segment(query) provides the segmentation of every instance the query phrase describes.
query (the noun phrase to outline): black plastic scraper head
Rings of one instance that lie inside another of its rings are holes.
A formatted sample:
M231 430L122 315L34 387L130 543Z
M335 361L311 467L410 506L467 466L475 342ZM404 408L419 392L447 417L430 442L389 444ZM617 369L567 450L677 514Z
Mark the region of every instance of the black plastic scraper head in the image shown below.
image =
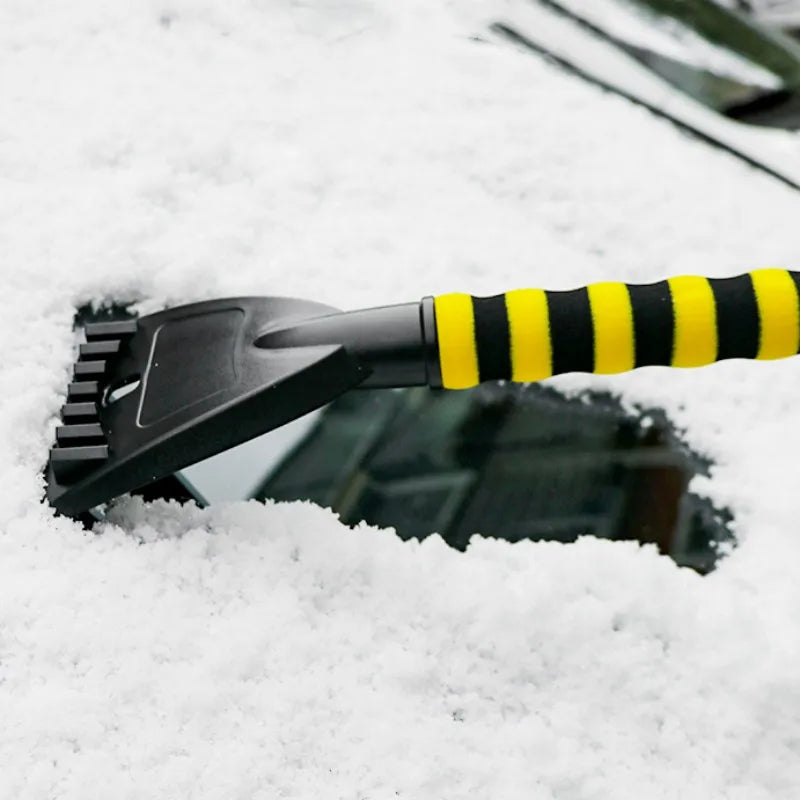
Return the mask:
M283 424L326 403L362 381L370 371L337 342L287 347L265 347L256 340L306 319L341 315L338 311L322 304L293 299L253 297L210 301L187 305L129 321L89 324L69 388L48 467L48 500L61 513L77 515L114 497L167 476L187 466Z

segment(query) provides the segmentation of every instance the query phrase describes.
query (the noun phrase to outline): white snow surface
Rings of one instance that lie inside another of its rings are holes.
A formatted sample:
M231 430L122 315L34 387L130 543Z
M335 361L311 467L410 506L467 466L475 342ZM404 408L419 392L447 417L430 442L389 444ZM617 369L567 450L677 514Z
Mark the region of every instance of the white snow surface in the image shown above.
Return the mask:
M629 402L664 406L691 446L715 459L714 473L694 486L736 512L739 547L704 579L644 546L584 539L573 545L504 542L476 536L465 554L449 550L439 537L403 543L391 531L345 527L328 511L308 505L215 504L209 509L127 500L91 533L52 513L42 501L42 474L73 355L72 314L80 302L135 299L143 313L173 303L238 293L299 295L350 309L458 289L484 295L524 285L564 288L600 278L644 282L679 273L734 274L759 266L798 266L800 195L618 98L603 93L510 46L477 40L513 3L333 0L329 3L156 1L129 3L4 0L0 7L0 319L3 341L0 398L0 799L172 798L726 798L749 800L800 797L800 532L796 475L800 440L800 360L768 364L729 362L698 370L647 369L616 378L567 377L555 385L612 389Z

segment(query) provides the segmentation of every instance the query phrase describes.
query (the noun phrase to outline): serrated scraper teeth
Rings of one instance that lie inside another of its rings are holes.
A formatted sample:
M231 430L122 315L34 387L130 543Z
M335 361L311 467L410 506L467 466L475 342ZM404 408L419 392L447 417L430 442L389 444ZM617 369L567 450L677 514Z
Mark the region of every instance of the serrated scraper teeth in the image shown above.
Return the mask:
M84 361L78 361L74 366L74 377L79 380L90 378L102 377L106 370L107 362L104 360L88 360Z
M105 463L108 459L109 449L107 445L90 445L86 446L55 447L50 450L50 459L54 475L61 484L73 483L88 473Z
M77 381L69 384L67 396L68 402L77 401L79 402L99 397L100 392L100 387L98 381Z
M98 421L98 409L95 402L76 402L65 404L62 408L61 417L65 424L80 423L90 423Z
M136 333L137 327L137 320L124 320L124 321L93 323L85 325L85 331L87 342L91 343L104 340L121 339L129 337Z
M100 423L85 423L81 424L70 424L59 426L56 431L56 441L58 445L64 447L105 443L105 437Z
M79 361L92 361L103 358L107 358L119 354L121 347L121 341L118 339L85 342L79 346Z

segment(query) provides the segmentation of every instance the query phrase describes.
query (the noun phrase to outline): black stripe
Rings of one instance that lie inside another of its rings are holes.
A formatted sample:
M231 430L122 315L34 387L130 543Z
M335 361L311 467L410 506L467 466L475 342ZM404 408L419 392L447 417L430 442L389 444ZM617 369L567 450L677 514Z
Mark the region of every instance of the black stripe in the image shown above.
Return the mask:
M674 342L674 311L668 281L656 282L658 283L639 285L628 285L633 314L635 349L635 366L663 365L667 366L671 365Z
M590 302L587 288L583 287L577 290L558 292L546 292L548 307L553 366L553 374L572 372L592 372L594 368L594 336Z
M798 301L800 304L800 272L788 271L788 273L791 277L794 282L795 286L798 296ZM800 350L797 351L800 352Z
M510 345L510 332L505 295L498 295L490 297L472 297L475 328L475 335L478 360L479 376L481 382L488 380L510 380L512 372Z
M717 333L718 340L717 353L717 360L732 358L755 358L759 352L760 334L760 321L757 302L752 279L748 273L740 276L724 279L709 279L716 305Z

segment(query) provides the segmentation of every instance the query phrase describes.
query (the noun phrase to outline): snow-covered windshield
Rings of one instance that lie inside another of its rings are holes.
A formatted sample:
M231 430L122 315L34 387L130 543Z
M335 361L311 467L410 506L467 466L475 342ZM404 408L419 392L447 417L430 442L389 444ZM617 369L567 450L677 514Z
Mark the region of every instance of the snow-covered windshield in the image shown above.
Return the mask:
M220 502L207 507L124 497L91 532L46 506L42 476L75 358L72 319L82 303L134 302L139 313L213 297L281 294L350 310L454 291L486 296L517 287L568 289L595 281L650 282L680 274L734 275L759 266L800 264L800 193L636 106L506 44L489 41L485 11L501 17L505 2L218 2L75 2L0 2L0 541L0 797L21 800L360 798L432 800L463 798L718 798L796 800L800 795L800 603L797 469L800 450L800 361L729 361L700 369L647 368L618 376L566 376L551 382L561 393L612 392L625 407L662 407L690 447L715 462L710 476L695 475L690 490L734 511L737 545L709 577L681 568L650 546L583 536L576 543L500 541L476 534L462 553L432 535L420 543L370 525L345 526L332 512L311 503ZM758 143L777 141L782 161L794 158L783 134L757 130Z

